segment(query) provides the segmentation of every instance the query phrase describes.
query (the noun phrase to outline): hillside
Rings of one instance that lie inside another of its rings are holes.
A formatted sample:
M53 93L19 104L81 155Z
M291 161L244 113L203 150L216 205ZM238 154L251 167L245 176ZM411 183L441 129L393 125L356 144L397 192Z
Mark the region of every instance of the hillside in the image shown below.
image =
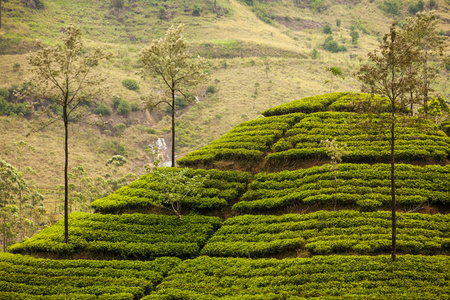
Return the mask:
M31 238L10 246L7 251L14 253L0 255L0 265L16 275L1 277L0 294L7 299L58 299L69 293L79 298L95 299L262 299L280 300L313 298L340 299L446 299L450 295L449 222L450 185L449 138L432 123L418 120L401 132L408 137L399 152L399 162L396 166L397 210L397 259L394 263L387 255L391 252L390 171L382 152L387 146L374 139L360 139L374 135L370 132L342 134L342 130L358 129L351 120L365 118L364 114L354 112L348 117L355 102L349 100L349 93L335 93L305 98L266 110L261 118L238 125L221 139L211 143L211 154L206 161L202 149L185 156L196 168L187 170L186 177L207 176L204 185L197 195L189 194L184 201L181 219L159 205L158 199L165 193L153 173L146 174L112 194L91 203L95 213L71 213L69 221L69 243L63 243L63 220L43 230ZM290 146L309 154L305 156L275 149L280 140L288 140L290 130L310 137L341 138L350 144L345 161L338 166L336 186L333 171L325 161L331 158L313 141L303 141L301 148ZM282 164L270 165L271 155L280 153L288 169ZM110 272L106 278L93 272L107 262ZM357 145L358 151L352 150L350 136L364 141L365 148ZM61 278L76 271L75 282L61 283ZM138 269L133 260L148 261ZM351 99L363 99L364 95L354 94ZM11 265L28 265L25 270ZM214 149L227 149L224 155ZM180 168L168 168L172 172L179 172ZM254 173L239 171L234 168L250 170ZM121 288L126 281L132 282L125 288ZM103 287L97 284L102 281L108 282ZM153 271L143 273L150 265ZM420 148L414 143L421 140Z
M33 188L44 194L49 219L40 222L45 227L36 234L15 244L3 221L2 237L9 253L0 253L0 299L18 300L109 299L126 300L283 300L320 299L448 299L450 295L450 136L432 121L408 115L403 120L396 145L397 259L391 259L392 228L389 143L381 133L363 126L382 117L360 112L356 105L369 96L359 93L360 85L352 75L375 47L394 19L401 23L422 5L438 9L442 35L450 36L450 3L446 0L429 1L365 0L192 0L107 0L7 0L3 4L0 35L0 88L8 89L7 103L22 102L11 91L26 88L20 84L27 75L26 52L36 50L35 37L48 44L57 44L59 32L72 21L82 28L87 50L99 45L114 55L97 69L97 75L107 77L104 99L97 99L83 108L92 113L70 126L70 189L69 242L64 244L64 220L60 219L62 171L62 125L56 123L25 136L35 125L36 117L19 112L0 117L0 158L17 165ZM168 173L186 172L186 178L205 177L198 192L184 195L180 217L174 214L169 203L161 206L161 200L180 195L183 191L165 190L167 185L153 172L145 173L144 166L159 158L166 163L164 147L170 145L168 110L151 114L139 110L139 104L155 82L142 80L135 72L140 68L139 51L152 40L163 36L170 25L184 23L191 53L207 57L212 80L197 89L196 104L181 107L177 114L177 165L184 168L166 168ZM449 100L449 68L439 68L433 88ZM330 153L321 141L334 139L346 149L335 172ZM346 79L336 79L331 89L325 67L340 66ZM331 35L343 51L335 53L324 50L325 39ZM115 154L127 157L125 165L116 167L106 162ZM19 208L13 205L0 208L16 217ZM124 79L135 80L140 89L127 89ZM359 38L354 44L349 32L357 30ZM120 113L119 105L130 107L128 114ZM19 148L21 139L32 147ZM103 102L102 113L111 110L111 114L96 113Z
M408 7L416 2L402 2L396 15L387 12L382 1L255 1L249 2L233 0L203 1L147 1L139 0L111 2L95 1L10 0L3 3L2 26L0 33L0 88L10 88L21 83L27 76L26 52L36 50L34 38L49 44L57 43L61 29L73 22L81 27L88 47L101 46L114 55L109 62L100 66L98 73L106 75L109 91L102 101L112 107L113 95L117 95L131 104L138 105L153 83L142 80L135 72L141 67L138 57L140 49L154 39L162 37L171 24L186 23L185 32L192 54L205 56L209 62L212 81L198 88L198 96L200 102L181 111L177 118L177 158L181 157L214 141L242 122L257 118L261 112L271 107L305 97L329 92L331 87L323 82L329 79L324 67L339 66L343 71L346 80L335 80L333 91L359 91L359 84L352 75L371 50L375 49L380 38L387 30L392 20L402 20L409 16ZM133 112L127 116L116 115L114 108L111 117L92 115L75 130L74 141L92 137L98 147L93 147L87 143L74 142L72 146L73 158L70 168L81 166L88 170L90 177L103 176L112 171L103 166L105 162L120 151L110 150L115 139L112 127L121 123L128 125L119 144L129 153L128 162L119 172L122 176L130 172L139 175L144 173L143 165L152 161L145 150L145 146L164 142L168 147L171 142L167 135L171 124L165 112L151 116ZM28 131L20 120L17 125L4 132L0 156L16 165L16 159L12 153L14 142L24 139L37 149L36 155L27 157L26 164L39 172L39 179L36 183L51 204L55 201L54 187L61 183L61 169L56 165L62 155L61 149L52 139L52 135L61 136L60 126L53 126L38 138L31 136L27 139L21 135ZM327 24L331 27L332 35L337 42L347 48L346 52L332 53L322 49L326 36L322 28ZM438 0L433 7L437 9L440 17L442 32L448 35L450 15L448 2ZM449 99L448 72L444 67L439 73L434 89ZM129 90L121 84L124 79L136 79L141 89L135 91ZM350 30L353 25L360 37L355 45L351 43ZM206 87L214 85L214 93L206 93ZM108 122L107 128L89 125L94 123L99 125ZM47 158L46 153L54 153L55 160ZM103 134L104 130L110 130L113 134ZM167 160L166 155L162 153L163 162ZM12 119L3 121L17 123ZM313 57L314 48L318 53Z

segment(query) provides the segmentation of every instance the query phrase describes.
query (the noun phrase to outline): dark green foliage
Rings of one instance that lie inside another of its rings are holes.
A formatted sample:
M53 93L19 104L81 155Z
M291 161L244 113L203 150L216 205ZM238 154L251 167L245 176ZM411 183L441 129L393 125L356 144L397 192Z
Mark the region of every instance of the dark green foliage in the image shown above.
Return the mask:
M411 15L415 15L416 13L421 12L424 10L424 5L425 5L423 0L418 0L418 2L416 3L411 3L408 7L408 11Z
M6 100L0 94L0 115L10 116L12 115L23 116L27 116L31 114L32 110L29 104L27 103L16 103L18 104L11 103Z
M176 216L134 214L110 215L83 213L71 213L70 218L70 236L69 243L63 243L63 224L60 220L53 226L47 228L26 241L9 247L8 251L15 253L50 253L54 255L69 256L82 252L86 252L92 255L102 255L108 257L116 257L124 259L154 259L158 257L169 256L188 258L197 256L200 250L210 237L221 224L221 220L215 217L197 216L186 216L181 220Z
M332 34L332 30L330 25L328 24L326 24L323 28L323 30L322 28L323 33L328 34Z
M39 9L44 9L45 7L44 2L43 4L42 0L35 0L36 8Z
M207 94L208 93L214 94L215 92L215 86L213 85L209 85L206 90Z
M139 299L154 290L157 284L163 280L167 273L181 262L179 258L159 258L149 262L123 261L75 260L59 260L41 259L15 254L1 253L0 258L0 267L2 271L0 277L0 299L24 299L37 300L50 299L55 300L70 299L100 299L105 300L109 299L126 300Z
M122 85L126 88L130 90L136 91L139 90L139 85L137 81L133 79L126 79L122 81Z
M8 90L9 89L4 88L0 88L0 97L3 97L4 99L8 99L8 98L10 94Z
M325 50L326 50L333 53L342 52L346 52L347 50L346 46L340 45L336 42L331 35L326 38L323 46Z
M112 103L113 103L113 107L116 109L123 100L121 97L117 96L113 96Z
M111 107L110 106L103 103L102 103L95 109L95 113L98 115L107 116L111 115L112 111Z
M254 5L254 0L244 0L244 1L247 5L252 6Z
M197 5L195 5L193 9L193 11L192 15L195 16L200 16L201 10L201 8Z
M126 100L122 100L118 106L117 108L117 112L119 115L123 115L125 116L129 114L131 110L131 108L129 102Z
M336 26L339 27L340 27L341 23L341 19L336 19Z
M357 31L354 29L350 31L350 35L352 39L352 43L355 44L357 44L357 42L360 36L359 35L358 31Z
M383 11L387 13L395 16L399 14L400 8L402 4L400 0L385 0L382 5L381 8Z
M430 9L434 9L436 6L436 0L430 0L429 3Z
M181 262L162 283L158 290L141 300L161 300L165 299L180 300L274 300L319 299L381 299L385 300L392 299L446 299L450 291L448 286L449 260L447 256L428 256L414 255L399 256L397 262L393 263L387 255L371 256L343 256L333 255L308 258L279 259L219 258L204 256Z

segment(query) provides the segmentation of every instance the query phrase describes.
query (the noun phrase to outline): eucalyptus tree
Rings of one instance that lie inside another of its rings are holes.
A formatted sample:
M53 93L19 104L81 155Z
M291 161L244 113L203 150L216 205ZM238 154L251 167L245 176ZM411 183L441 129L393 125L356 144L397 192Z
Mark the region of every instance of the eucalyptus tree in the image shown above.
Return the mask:
M187 101L193 102L192 97L188 97L199 84L209 79L209 73L205 70L207 66L207 62L204 58L198 57L193 59L187 50L187 43L183 35L183 30L184 24L177 27L171 26L166 33L164 38L157 40L153 40L150 45L142 49L140 53L140 59L144 66L141 70L140 73L143 78L153 77L160 78L162 82L159 87L160 90L165 90L164 94L158 93L154 93L149 99L144 102L144 107L151 111L163 104L167 105L171 108L172 144L171 166L175 166L175 117L176 107L175 102L176 94L182 94Z
M69 154L68 144L69 134L69 123L70 117L76 113L82 103L90 100L99 95L103 88L101 85L105 79L92 71L98 65L102 59L106 59L110 56L100 48L96 48L89 51L85 50L81 36L81 30L76 26L71 24L62 33L62 44L54 46L47 46L39 42L40 50L28 56L31 74L30 83L32 87L31 93L37 98L43 100L48 99L52 99L56 105L62 106L62 119L64 126L65 137L64 142L65 159L64 166L64 184L65 188L64 207L64 242L68 243L68 176Z
M373 124L379 133L384 135L389 142L390 146L391 180L391 200L392 222L392 259L396 261L396 209L395 168L395 142L397 133L396 128L399 123L399 119L406 104L405 100L406 96L415 88L418 82L417 71L414 67L414 63L418 60L418 53L414 45L398 27L394 22L390 28L390 32L386 34L380 42L379 48L368 54L369 59L369 63L363 65L356 75L363 84L362 91L384 96L387 101L389 114L379 114L379 121ZM385 103L375 103L374 108L382 107ZM376 102L374 97L370 103ZM369 109L368 113L374 112Z

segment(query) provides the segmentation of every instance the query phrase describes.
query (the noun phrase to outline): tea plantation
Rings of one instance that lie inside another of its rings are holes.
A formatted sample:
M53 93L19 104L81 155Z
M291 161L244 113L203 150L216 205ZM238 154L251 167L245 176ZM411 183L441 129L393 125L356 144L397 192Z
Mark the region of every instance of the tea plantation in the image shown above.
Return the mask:
M397 240L397 260L393 262L389 255L391 248L390 173L388 141L362 125L381 117L357 113L357 102L368 98L365 94L334 93L299 100L266 110L261 118L240 124L218 140L178 160L178 164L188 168L186 176L206 175L206 180L198 194L188 195L182 207L183 218L163 212L159 200L165 194L151 172L110 195L92 202L93 213L71 213L69 220L69 243L63 243L63 220L24 241L10 246L7 253L0 255L0 299L64 299L231 300L364 299L450 299L450 201L450 138L430 121L410 117L400 131L396 150ZM336 173L330 164L330 156L320 141L334 138L348 146ZM171 168L174 173L181 169Z

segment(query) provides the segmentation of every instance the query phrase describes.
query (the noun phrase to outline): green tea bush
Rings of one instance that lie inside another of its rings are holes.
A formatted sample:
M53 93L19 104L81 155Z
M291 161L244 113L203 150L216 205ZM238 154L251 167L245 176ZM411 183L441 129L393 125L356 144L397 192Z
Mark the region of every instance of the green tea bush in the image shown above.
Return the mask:
M69 243L64 243L63 238L64 225L62 220L40 232L40 233L25 241L11 246L8 251L15 253L47 253L62 256L70 256L82 252L109 257L117 257L123 259L140 259L145 260L168 256L184 258L195 257L209 238L221 224L220 219L215 217L197 216L184 216L181 220L177 216L135 214L110 215L83 213L72 213L69 217L70 226L69 231Z
M71 298L76 299L113 299L130 300L140 298L151 293L158 283L162 281L169 271L182 261L177 258L159 258L150 262L123 261L75 260L62 260L40 259L16 254L2 253L0 257L0 299L50 299L55 300Z
M312 299L399 299L403 300L414 299L446 299L449 292L448 284L449 260L448 256L433 256L411 255L398 256L397 261L393 262L388 255L368 256L331 255L308 258L279 259L222 258L204 256L181 262L152 294L141 300L181 299L186 300L281 300Z

